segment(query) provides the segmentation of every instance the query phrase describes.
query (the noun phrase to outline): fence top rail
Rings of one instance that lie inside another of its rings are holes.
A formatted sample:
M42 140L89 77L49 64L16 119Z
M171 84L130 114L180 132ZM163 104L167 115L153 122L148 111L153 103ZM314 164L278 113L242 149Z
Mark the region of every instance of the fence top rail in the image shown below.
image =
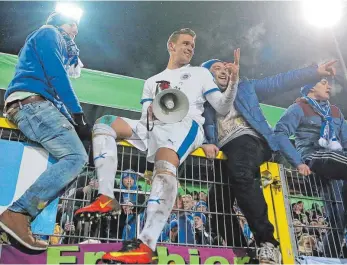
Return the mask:
M0 130L1 128L5 129L9 129L18 130L17 126L6 118L1 118L0 116ZM206 158L205 152L204 152L202 148L199 148L195 150L189 155L199 157ZM215 159L220 160L226 160L227 158L225 154L221 151L219 151L219 152ZM123 141L118 141L118 144L122 146L130 147L134 147L129 142L122 140Z

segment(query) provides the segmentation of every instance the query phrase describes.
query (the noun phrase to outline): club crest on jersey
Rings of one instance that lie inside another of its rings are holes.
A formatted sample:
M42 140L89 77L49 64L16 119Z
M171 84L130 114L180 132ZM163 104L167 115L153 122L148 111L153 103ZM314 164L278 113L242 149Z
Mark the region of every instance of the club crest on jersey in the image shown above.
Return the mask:
M163 81L158 81L156 82L159 86L160 89L163 90L170 88L170 83L169 81L161 80Z
M182 80L186 80L190 78L191 76L191 74L189 73L183 73L185 74L181 75L180 79Z
M170 82L168 81L163 80L159 81L156 81L157 85L156 86L155 96L156 95L162 91L166 89L169 89L170 87Z

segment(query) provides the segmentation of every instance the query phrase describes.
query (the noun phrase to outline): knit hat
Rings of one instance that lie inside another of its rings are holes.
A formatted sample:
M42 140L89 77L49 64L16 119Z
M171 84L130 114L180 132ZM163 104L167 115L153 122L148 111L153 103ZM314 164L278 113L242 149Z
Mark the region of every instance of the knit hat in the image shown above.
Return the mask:
M56 12L51 13L46 22L47 25L50 25L58 27L64 24L69 24L76 23L78 26L79 22L77 19L67 16L66 16L61 13L54 11Z
M220 60L218 59L211 59L207 61L206 61L201 64L201 67L203 67L209 70L210 70L210 69L214 63L220 62L224 63Z
M128 169L121 173L120 186L122 190L126 190L128 189L123 183L124 178L129 177L130 177L134 180L134 184L130 187L130 190L137 190L138 186L137 185L137 176L136 172L130 169ZM137 201L137 193L131 193L124 191L122 194L123 201L129 201L133 203L136 203Z
M131 169L129 169L125 170L125 171L121 173L121 178L122 180L127 177L131 177L135 182L136 184L137 176L137 175L135 171Z
M195 206L195 211L198 207L203 206L205 206L207 211L208 209L207 205L205 201L200 201L198 202L197 202Z
M176 219L174 221L173 219L170 223L170 230L176 227L178 227L178 223Z
M302 87L301 88L300 93L301 91L302 96L307 96L310 91L316 84L317 83L310 83L312 84L308 84Z
M300 93L301 91L302 96L307 96L311 89L319 82L321 81L317 81L316 83L311 83L306 85L302 87L301 88ZM333 82L333 78L331 77L325 77L321 79L325 79L329 82L328 83L332 84Z
M202 220L204 225L206 224L206 218L205 214L198 212L199 213L194 213L194 217L198 217Z

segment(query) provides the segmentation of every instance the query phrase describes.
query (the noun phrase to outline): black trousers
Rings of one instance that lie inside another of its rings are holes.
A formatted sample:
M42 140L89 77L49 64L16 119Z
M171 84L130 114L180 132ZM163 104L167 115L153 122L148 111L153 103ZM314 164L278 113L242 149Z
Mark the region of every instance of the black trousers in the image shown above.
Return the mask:
M274 226L269 222L268 217L267 205L260 186L260 181L255 178L259 175L259 168L261 164L271 158L271 151L266 142L263 140L253 136L247 135L243 135L232 140L221 149L227 155L228 159L225 163L227 172L231 185L233 193L237 201L237 203L247 220L251 229L254 234L257 245L260 245L260 243L269 242L276 246L280 244L273 238Z

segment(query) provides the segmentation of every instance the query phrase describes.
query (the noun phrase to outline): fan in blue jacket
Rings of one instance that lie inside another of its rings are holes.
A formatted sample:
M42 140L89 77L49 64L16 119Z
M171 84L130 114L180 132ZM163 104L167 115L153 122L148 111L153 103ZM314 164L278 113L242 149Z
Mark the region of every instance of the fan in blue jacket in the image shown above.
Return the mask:
M334 243L330 240L323 240L323 246L326 252L333 257L338 257L339 255L343 237L347 237L347 143L347 124L341 111L337 106L330 104L329 100L332 89L329 78L324 78L317 82L303 86L301 90L302 97L297 99L295 103L290 106L282 116L275 127L275 132L279 139L282 155L297 169L300 174L307 176L313 171L316 175L306 178L310 184L316 186L320 195L324 198L326 212L332 227L344 228L344 231L339 229L329 232L333 235ZM290 143L289 136L295 136L295 147ZM341 200L343 203L343 207L337 206ZM342 181L330 181L332 180L344 180ZM332 243L335 247L331 248Z
M75 43L74 39L78 32L78 19L66 16L61 13L55 12L48 17L47 24L29 35L19 54L18 61L13 79L9 85L5 95L5 114L8 119L15 123L24 135L31 140L40 144L51 154L56 158L57 162L46 169L18 200L13 203L0 217L0 227L25 247L35 250L43 250L47 248L47 243L33 237L30 228L30 219L34 219L50 201L56 198L59 194L81 171L87 160L87 155L83 145L76 131L80 134L81 138L88 137L89 127L83 119L83 112L69 80L68 72L76 76L81 63L78 58L79 51ZM73 121L70 115L67 110L73 115Z
M256 242L260 249L258 257L262 262L280 262L279 244L273 236L274 227L268 220L266 203L259 185L255 180L261 164L271 158L272 151L279 151L279 144L275 134L262 113L256 93L265 93L284 92L297 87L320 80L320 78L331 74L334 61L318 66L313 66L276 75L258 80L241 79L237 89L234 103L230 108L230 112L224 116L218 115L210 105L206 106L204 115L205 119L204 127L206 140L209 144L202 146L208 158L214 158L220 147L229 159L225 161L227 168L227 174L231 180L233 192L241 209L249 223L250 228L254 234ZM214 77L216 83L222 91L227 87L229 80L233 80L231 73L235 72L235 68L239 68L240 53L238 49L234 53L235 63L226 63L218 59L214 59L204 62L201 66L207 68Z

